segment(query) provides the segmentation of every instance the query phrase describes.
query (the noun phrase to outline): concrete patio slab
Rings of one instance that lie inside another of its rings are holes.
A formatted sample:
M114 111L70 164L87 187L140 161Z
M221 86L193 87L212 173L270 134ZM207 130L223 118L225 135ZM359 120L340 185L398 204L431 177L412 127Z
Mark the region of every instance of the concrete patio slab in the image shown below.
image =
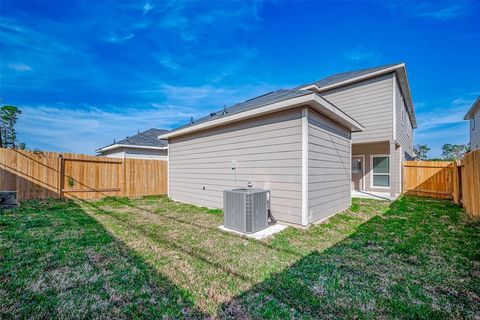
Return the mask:
M371 199L389 201L393 201L397 199L399 195L400 194L397 194L393 197L391 197L389 192L377 192L358 190L352 190L351 194L352 198L358 198Z
M222 225L218 227L220 230L233 233L251 238L258 240L261 240L271 236L284 230L289 226L287 226L277 223L275 224L269 225L268 227L255 233L250 234L246 234L241 232L226 228Z

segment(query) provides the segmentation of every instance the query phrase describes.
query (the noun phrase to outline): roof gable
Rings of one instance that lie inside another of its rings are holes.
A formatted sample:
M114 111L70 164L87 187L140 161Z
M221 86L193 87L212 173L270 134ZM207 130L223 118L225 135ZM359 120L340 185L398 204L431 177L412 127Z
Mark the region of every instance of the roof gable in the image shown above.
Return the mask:
M467 112L464 118L464 120L468 120L474 117L476 112L479 110L480 110L480 96L479 96L468 111Z

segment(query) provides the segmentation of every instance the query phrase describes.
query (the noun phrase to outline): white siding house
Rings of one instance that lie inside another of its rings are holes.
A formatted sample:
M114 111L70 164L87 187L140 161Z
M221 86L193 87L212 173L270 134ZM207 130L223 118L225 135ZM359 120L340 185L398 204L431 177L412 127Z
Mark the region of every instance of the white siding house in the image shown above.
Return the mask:
M157 137L170 131L166 130L153 128L142 132L139 132L135 135L116 142L116 141L109 145L98 149L95 151L100 155L115 158L130 158L156 160L168 160L168 142L165 140L159 140Z

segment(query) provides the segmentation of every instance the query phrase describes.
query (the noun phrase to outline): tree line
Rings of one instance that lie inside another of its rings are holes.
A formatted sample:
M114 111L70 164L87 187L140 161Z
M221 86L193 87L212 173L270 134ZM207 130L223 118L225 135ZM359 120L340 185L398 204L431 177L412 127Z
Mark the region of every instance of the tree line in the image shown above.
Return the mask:
M414 146L415 160L447 161L451 161L461 159L464 155L466 153L470 152L470 146L466 144L444 144L441 149L442 150L442 154L441 158L429 158L427 154L431 149L425 144L418 144Z
M17 107L9 105L5 105L0 108L0 147L7 148L11 148L26 149L26 143L19 143L17 137L17 133L15 127L19 115L21 114L21 110Z

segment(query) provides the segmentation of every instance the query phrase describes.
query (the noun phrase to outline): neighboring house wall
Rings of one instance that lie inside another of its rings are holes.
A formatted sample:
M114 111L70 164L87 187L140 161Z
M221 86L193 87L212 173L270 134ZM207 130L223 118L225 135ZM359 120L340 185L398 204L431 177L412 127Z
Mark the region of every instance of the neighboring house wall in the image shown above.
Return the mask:
M139 148L131 148L125 147L126 157L129 158L143 159L158 160L168 160L168 150L145 149Z
M114 158L123 158L125 157L125 153L124 148L115 148L117 149L112 149L101 153L102 157L103 156Z
M473 120L469 120L470 124L470 146L472 150L479 149L480 147L480 108L474 115L474 116ZM475 122L474 129L473 128L473 122Z
M308 114L308 149L309 153L308 158L308 197L309 203L308 218L308 222L313 222L319 220L346 209L351 205L351 195L350 186L351 148L350 131L331 121L314 111L310 110Z
M364 126L364 132L352 133L352 143L360 143L376 141L388 141L392 139L393 117L393 80L392 82L393 74L388 74L363 81L321 93L321 95Z
M122 147L106 151L101 154L108 157L117 158L133 158L138 159L159 160L168 160L168 150L163 150L143 148L137 148Z
M255 188L271 189L271 206L273 215L278 220L301 225L302 200L302 109L294 109L238 122L224 126L170 139L169 144L169 196L174 200L218 208L223 208L223 190L238 187L246 187L248 182L252 182ZM232 171L232 161L236 161L236 169Z

